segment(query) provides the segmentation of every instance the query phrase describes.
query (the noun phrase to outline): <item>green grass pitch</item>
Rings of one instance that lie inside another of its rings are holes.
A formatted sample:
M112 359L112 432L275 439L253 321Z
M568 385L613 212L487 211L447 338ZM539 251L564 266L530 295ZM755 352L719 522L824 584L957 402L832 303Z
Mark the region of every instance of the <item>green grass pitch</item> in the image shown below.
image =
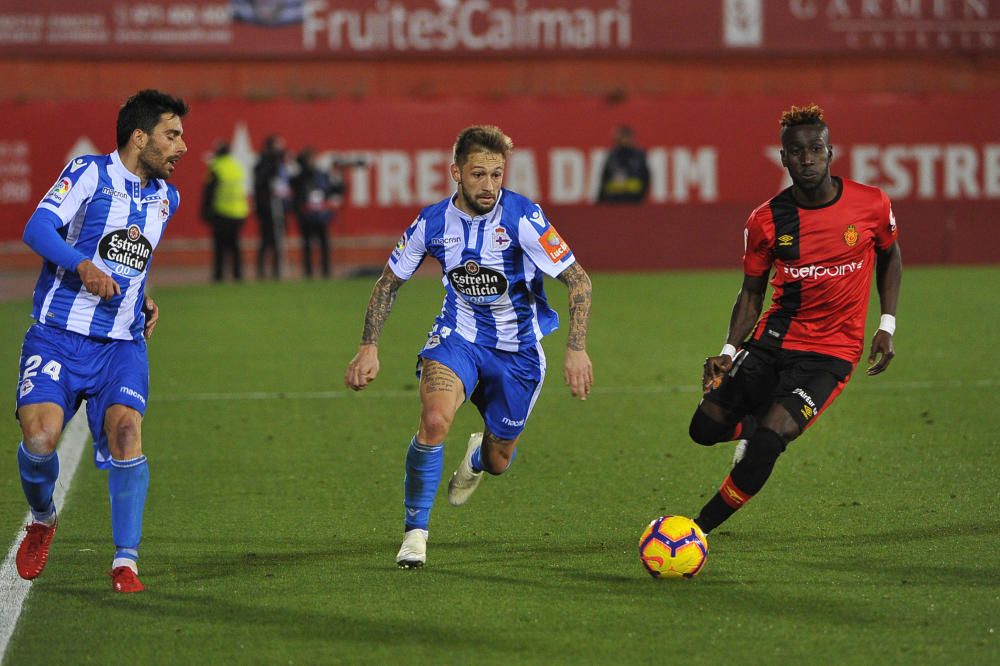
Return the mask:
M998 494L1000 267L906 269L898 316L897 357L887 374L871 379L859 370L833 408L783 456L763 493L709 538L711 551L704 571L692 581L653 581L637 557L637 539L648 521L666 512L693 516L728 473L732 445L701 448L687 440L687 423L697 402L702 359L718 351L741 278L738 271L594 276L594 309L588 348L595 366L596 390L586 402L572 400L561 374L565 330L547 338L548 380L525 432L517 460L505 476L487 479L466 506L448 506L444 483L464 453L466 436L482 426L474 407L463 406L446 449L445 475L432 518L427 567L418 571L398 570L393 561L401 537L403 458L419 414L413 361L442 299L438 280L418 277L403 288L382 340L382 376L361 395L342 388L343 372L356 347L372 280L159 288L162 320L151 343L152 393L143 435L152 475L142 549L143 595L114 595L104 574L112 557L106 481L85 456L67 497L48 567L32 588L3 663L268 664L546 664L679 663L1000 664L1000 499ZM14 455L19 430L9 412L0 429L8 454L0 479L0 523L10 544L25 511ZM18 352L30 309L26 300L0 304L0 363L8 379L7 406L12 410ZM549 280L549 299L565 313L565 288ZM878 317L871 307L868 336Z

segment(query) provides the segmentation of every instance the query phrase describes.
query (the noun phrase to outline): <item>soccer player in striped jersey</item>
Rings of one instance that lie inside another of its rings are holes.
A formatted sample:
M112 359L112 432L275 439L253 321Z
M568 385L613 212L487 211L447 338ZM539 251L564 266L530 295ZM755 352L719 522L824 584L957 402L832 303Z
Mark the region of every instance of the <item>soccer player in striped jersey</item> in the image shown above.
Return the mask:
M119 592L141 592L137 561L149 472L141 441L141 426L148 396L148 362L146 344L159 318L158 308L145 290L152 255L179 203L178 191L166 182L186 150L181 119L189 109L182 100L155 90L144 90L129 98L119 110L116 127L117 150L105 155L88 155L72 159L26 223L23 239L44 261L34 292L33 320L22 345L16 405L23 438L17 453L21 482L32 516L15 558L19 576L30 581L43 572L58 522L52 495L60 468L56 448L65 424L85 399L97 467L108 470L112 533L115 549L111 570L112 588Z
M419 392L422 405L418 431L409 443L404 484L404 541L395 560L400 567L415 568L425 564L429 517L443 468L443 446L458 408L470 398L484 419L484 431L470 437L465 456L449 482L449 503L463 505L478 485L485 471L496 476L506 471L514 458L517 442L541 389L546 367L541 338L558 327L558 316L548 304L543 288L545 275L559 279L568 289L570 318L563 373L574 397L585 400L593 383L592 365L585 347L591 302L591 280L539 206L521 195L502 188L504 170L514 144L497 126L472 126L459 133L450 170L457 187L454 195L423 209L398 242L371 294L358 352L348 365L344 384L355 390L363 390L379 372L378 342L400 286L411 277L427 255L440 262L446 298L418 358Z
M786 110L780 118L781 158L793 184L752 212L745 229L744 281L731 314L727 339L719 355L707 358L703 367L704 396L690 423L689 434L696 443L709 446L721 441L739 440L731 472L694 521L708 534L760 492L787 445L814 423L845 386L862 354L871 280L875 274L882 318L871 342L867 375L877 375L885 371L894 356L893 334L902 269L896 222L887 195L879 189L830 175L833 150L821 108L813 105ZM761 318L764 296L772 269L773 304Z

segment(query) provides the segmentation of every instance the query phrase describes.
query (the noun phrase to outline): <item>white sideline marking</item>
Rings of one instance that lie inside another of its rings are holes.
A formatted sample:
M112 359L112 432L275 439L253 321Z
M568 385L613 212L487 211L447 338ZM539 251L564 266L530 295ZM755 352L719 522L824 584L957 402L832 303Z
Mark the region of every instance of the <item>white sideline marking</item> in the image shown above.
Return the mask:
M31 588L31 583L20 578L16 570L15 562L16 552L23 535L23 530L19 530L0 568L0 662L2 662L10 639L14 631L25 600ZM85 405L81 407L66 426L58 448L60 471L53 497L57 507L64 508L64 500L76 471L89 436ZM26 525L32 519L29 511L22 525Z
M157 395L155 400L165 402L242 401L287 399L306 400L325 400L346 398L355 393L347 389L323 391L271 391L200 393ZM868 384L869 378L856 377L850 382L845 390L852 393L865 392L954 389L995 387L1000 383L999 379L987 378L973 381L953 380L888 381L872 378ZM595 386L591 392L597 394L628 394L701 393L701 388L694 384L680 385L618 386ZM385 390L368 390L357 394L359 398L380 399L404 398L417 396L418 392L415 386L412 390L389 389Z

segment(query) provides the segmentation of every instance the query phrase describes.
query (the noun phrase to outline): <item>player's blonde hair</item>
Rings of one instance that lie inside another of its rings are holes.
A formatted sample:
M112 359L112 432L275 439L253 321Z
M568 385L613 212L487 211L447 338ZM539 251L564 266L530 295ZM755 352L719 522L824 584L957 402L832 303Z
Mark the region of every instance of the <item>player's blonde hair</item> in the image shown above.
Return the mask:
M454 163L460 167L464 165L470 155L474 152L484 151L503 155L505 160L509 159L513 149L513 142L499 127L488 125L477 125L466 128L460 132L454 145L453 152Z
M779 121L782 130L797 125L821 125L826 127L824 120L824 111L817 105L814 103L801 107L794 106L783 112Z

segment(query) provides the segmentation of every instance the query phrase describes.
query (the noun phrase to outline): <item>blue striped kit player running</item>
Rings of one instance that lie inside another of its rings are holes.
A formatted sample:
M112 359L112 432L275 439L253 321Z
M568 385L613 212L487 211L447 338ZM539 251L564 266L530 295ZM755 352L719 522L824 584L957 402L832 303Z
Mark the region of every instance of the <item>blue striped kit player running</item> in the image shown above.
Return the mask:
M484 431L471 436L465 456L449 483L448 497L451 504L461 506L478 486L484 471L497 476L507 470L515 455L517 442L541 389L547 363L539 340L558 327L558 317L548 303L542 286L546 275L560 279L568 289L570 318L563 375L575 398L586 399L593 382L592 366L585 345L591 302L591 281L567 245L534 202L502 187L505 166L514 145L496 126L473 126L461 131L455 144L451 175L457 186L456 194L424 209L401 237L371 295L359 349L346 370L345 385L362 391L379 373L378 342L398 290L429 254L442 265L445 302L418 357L419 392L422 406L418 431L411 441L406 457L404 487L405 522L404 539L395 562L406 569L425 564L429 517L442 472L444 444L457 410L469 398L478 408L484 420Z
M15 558L21 578L34 580L44 569L58 521L52 495L60 468L56 447L66 423L85 399L97 467L107 469L115 553L110 574L115 592L141 592L137 563L149 473L141 442L141 426L148 396L149 376L146 342L158 321L158 307L144 291L152 254L179 203L179 192L166 182L186 150L181 119L189 109L182 100L154 90L144 90L129 98L119 111L116 128L118 149L107 155L89 155L73 159L41 201L25 227L23 239L44 261L34 292L33 323L22 345L16 405L23 437L17 456L21 482L32 516Z

